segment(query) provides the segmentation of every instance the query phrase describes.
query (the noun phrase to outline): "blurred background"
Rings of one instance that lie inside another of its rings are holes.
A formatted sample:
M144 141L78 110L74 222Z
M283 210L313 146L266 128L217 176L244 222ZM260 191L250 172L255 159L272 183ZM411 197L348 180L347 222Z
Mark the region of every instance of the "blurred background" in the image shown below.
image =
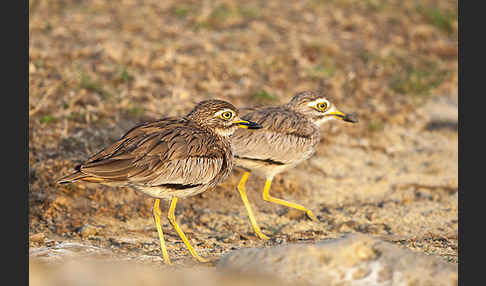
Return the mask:
M151 212L153 200L132 190L80 184L58 186L55 180L71 171L74 166L117 139L132 126L142 121L187 114L198 101L211 98L227 100L238 106L285 104L297 91L321 90L345 112L358 112L360 124L332 122L321 128L321 144L315 156L294 169L277 176L272 187L272 195L308 206L318 216L320 223L311 222L303 214L261 201L264 180L252 174L247 185L248 195L263 231L273 237L269 242L259 241L252 232L244 207L235 188L242 172L238 170L214 190L179 202L176 214L181 226L202 256L219 256L232 248L272 246L283 242L314 241L337 237L346 232L360 232L381 237L414 251L437 256L450 263L457 263L457 113L458 91L458 2L442 0L403 1L369 0L244 1L128 0L114 1L92 0L30 0L29 5L29 212L31 257L51 258L77 253L53 251L68 242L83 247L98 247L110 253L147 262L160 261L158 239ZM162 221L170 254L177 264L191 263L191 257L165 217Z

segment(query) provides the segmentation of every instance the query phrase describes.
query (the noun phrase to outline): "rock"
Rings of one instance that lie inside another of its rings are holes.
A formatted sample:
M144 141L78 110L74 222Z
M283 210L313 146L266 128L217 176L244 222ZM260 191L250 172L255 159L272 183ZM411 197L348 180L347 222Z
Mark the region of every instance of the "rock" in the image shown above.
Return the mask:
M34 286L60 285L67 286L81 286L85 285L94 286L117 286L134 285L143 286L147 285L180 286L190 286L194 285L203 286L267 286L290 285L271 277L262 275L252 276L241 274L235 274L231 272L221 272L214 268L200 267L194 267L190 268L175 266L168 266L161 264L158 266L128 262L104 260L86 259L67 260L62 263L56 264L41 262L35 259L29 259L29 285Z
M30 236L30 241L33 242L43 243L45 241L45 237L44 233L37 233Z
M69 258L74 259L79 259L85 257L104 257L102 256L115 257L114 253L107 249L102 248L89 245L82 244L75 242L66 242L56 243L52 246L42 247L29 247L29 258L42 260L48 262L60 262L64 261Z
M389 243L361 234L352 234L340 238L314 243L292 244L260 249L256 248L236 250L225 255L217 262L217 268L249 274L271 274L290 283L295 282L304 283L311 285L458 285L458 266L444 261L439 258L411 251Z
M82 237L84 238L95 235L99 232L98 231L99 228L95 226L88 224L86 224L82 226L78 231L81 236Z
M285 215L287 217L290 219L295 220L306 219L307 217L306 213L300 210L295 209L291 208L290 208Z
M424 127L424 129L430 131L446 129L446 130L457 131L458 127L458 101L457 97L451 96L435 96L422 107L419 109L419 113L423 115L428 122Z

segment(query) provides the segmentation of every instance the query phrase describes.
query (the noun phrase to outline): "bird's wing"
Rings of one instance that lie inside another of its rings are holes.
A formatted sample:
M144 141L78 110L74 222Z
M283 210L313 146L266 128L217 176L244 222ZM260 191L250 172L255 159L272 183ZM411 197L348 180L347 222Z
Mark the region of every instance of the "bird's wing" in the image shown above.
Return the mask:
M206 184L215 178L227 162L222 149L217 146L215 139L210 136L202 130L183 121L174 119L163 119L155 122L142 124L131 129L118 141L92 157L78 169L85 174L111 181L120 181L147 186L166 185L193 185Z
M262 125L262 129L249 131L245 129L239 129L230 137L235 156L244 158L262 160L270 160L285 164L289 164L302 157L302 153L312 152L313 147L317 143L319 134L316 126L289 110L281 108L267 108L254 111L243 115L242 118L256 122Z

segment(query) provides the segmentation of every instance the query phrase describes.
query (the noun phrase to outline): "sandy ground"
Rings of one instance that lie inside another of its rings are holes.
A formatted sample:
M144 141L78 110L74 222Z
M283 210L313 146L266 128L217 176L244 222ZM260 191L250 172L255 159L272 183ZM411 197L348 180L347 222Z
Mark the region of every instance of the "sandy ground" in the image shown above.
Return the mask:
M119 6L101 1L30 1L29 100L29 185L30 257L61 262L66 256L95 254L159 265L161 261L158 237L151 213L153 200L128 188L120 189L87 184L56 185L55 180L69 172L74 165L115 140L137 122L169 115L184 115L200 100L215 97L229 100L238 106L285 103L296 91L324 88L343 111L356 111L361 118L358 124L332 122L323 127L320 147L311 159L275 178L271 191L272 195L301 204L313 210L320 222L312 222L299 212L261 200L264 180L253 173L247 183L248 196L263 232L272 238L268 241L259 240L253 233L245 209L235 188L242 173L237 168L228 179L213 190L179 202L176 212L178 222L199 253L215 261L229 250L250 247L268 247L284 243L327 240L351 231L370 234L415 251L437 256L451 263L457 263L458 243L457 22L457 1L423 1L423 6L403 4L399 1L303 1L297 4L284 4L278 1L251 1L244 5L234 1L203 1L203 5L188 1L121 1ZM183 266L197 265L168 221L164 216L162 221L170 256L175 264ZM433 9L446 20L437 22L428 16ZM450 13L456 13L455 20L447 22ZM162 204L162 212L167 213L168 204Z
M261 247L302 240L320 240L338 237L346 232L360 232L376 235L383 239L393 241L415 250L441 256L450 261L457 261L457 234L458 228L457 191L457 132L448 130L425 131L421 128L386 127L384 134L368 139L350 137L344 132L354 126L333 124L328 130L336 129L335 137L331 140L324 140L315 156L295 169L279 175L272 187L272 194L305 205L314 211L320 222L311 222L301 212L265 202L260 198L264 180L256 175L251 176L247 185L250 200L263 231L273 237L269 242L260 241L252 232L246 211L235 188L242 172L238 170L225 182L213 190L192 198L181 200L176 213L181 226L201 254L217 258L230 249L254 246ZM58 187L64 194L53 197L45 216L51 216L51 223L45 231L39 227L37 232L45 234L43 243L31 242L32 252L36 247L53 246L62 242L73 242L106 248L134 258L142 256L150 260L160 261L157 235L151 214L151 205L153 200L130 189L115 189L90 185ZM191 258L181 241L164 216L163 225L170 254L176 263L188 263ZM163 211L167 211L168 205L163 206Z

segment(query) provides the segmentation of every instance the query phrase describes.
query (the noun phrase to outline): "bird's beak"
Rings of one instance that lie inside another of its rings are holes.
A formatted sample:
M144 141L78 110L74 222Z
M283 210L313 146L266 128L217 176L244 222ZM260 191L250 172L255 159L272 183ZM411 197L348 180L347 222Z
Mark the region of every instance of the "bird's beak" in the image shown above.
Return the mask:
M334 118L342 120L348 122L355 123L359 122L357 114L355 113L346 114L337 110L328 114L329 116L333 116Z
M238 121L233 121L234 124L238 124L238 127L242 128L251 129L259 129L263 127L259 124L254 122L243 120L236 120Z

